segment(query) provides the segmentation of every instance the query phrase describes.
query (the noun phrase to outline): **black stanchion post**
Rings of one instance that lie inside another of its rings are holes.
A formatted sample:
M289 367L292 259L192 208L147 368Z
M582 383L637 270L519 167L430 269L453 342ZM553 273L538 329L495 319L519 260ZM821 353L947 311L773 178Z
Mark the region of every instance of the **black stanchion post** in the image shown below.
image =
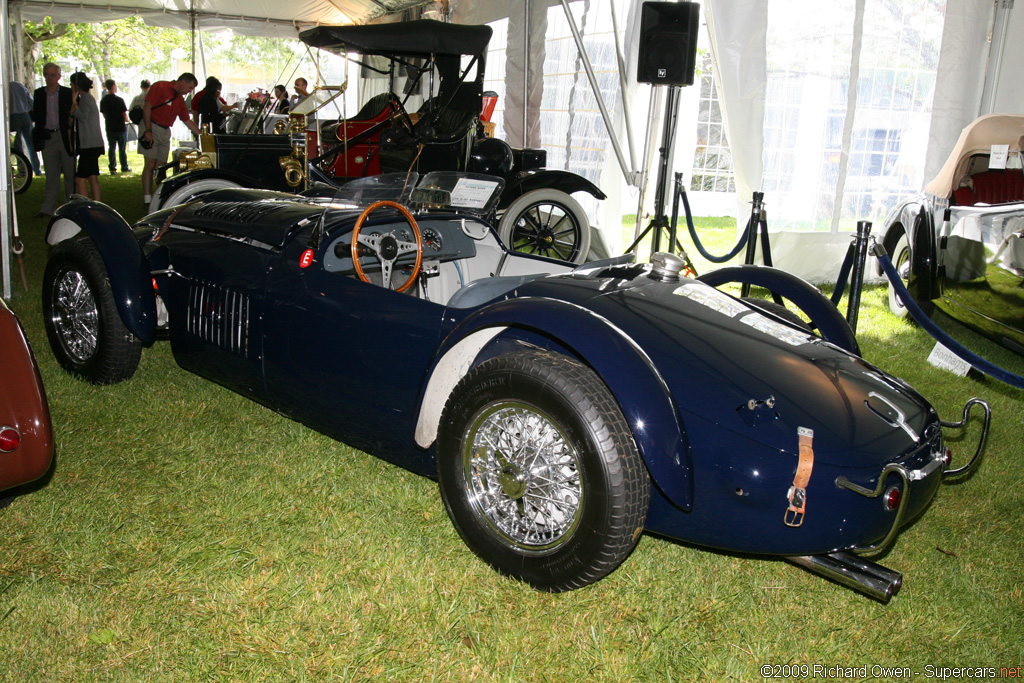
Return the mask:
M871 221L858 221L854 240L855 256L851 275L850 292L846 318L851 329L856 335L859 314L859 310L865 272L870 233L872 225Z
M763 209L763 204L764 192L754 191L750 218L747 225L748 234L745 255L744 264L749 265L754 263L754 258L756 251L759 222L760 222ZM741 286L741 298L749 296L750 290L750 283L743 283Z

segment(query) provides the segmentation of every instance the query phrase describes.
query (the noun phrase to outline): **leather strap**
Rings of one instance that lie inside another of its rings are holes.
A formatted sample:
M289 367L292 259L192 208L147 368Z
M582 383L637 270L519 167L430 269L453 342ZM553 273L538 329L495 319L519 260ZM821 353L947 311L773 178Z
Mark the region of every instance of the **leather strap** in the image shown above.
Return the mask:
M813 449L813 430L801 427L798 430L799 449L799 458L793 482L787 494L789 504L784 516L784 522L787 526L798 527L802 525L806 509L806 490L812 473L814 456Z

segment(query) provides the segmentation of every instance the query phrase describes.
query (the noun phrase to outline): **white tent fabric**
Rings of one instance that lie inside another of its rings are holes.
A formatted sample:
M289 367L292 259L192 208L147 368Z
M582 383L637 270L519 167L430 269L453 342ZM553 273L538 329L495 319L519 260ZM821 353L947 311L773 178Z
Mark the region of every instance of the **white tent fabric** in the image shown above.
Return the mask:
M736 179L739 223L745 222L751 190L762 188L763 176L765 97L768 76L766 72L770 4L761 0L705 0L717 83L727 132L732 150ZM928 164L934 170L938 169L963 126L977 115L988 54L988 33L992 19L992 4L966 0L950 0L946 5L946 15L928 144ZM837 219L845 188L845 159L850 153L850 125L858 114L856 97L848 97L846 104L842 154L835 179L823 179L817 188L807 188L807 197L797 197L795 201L812 202L830 182L835 185L831 215L831 229L826 232L776 232L772 238L774 265L813 281L833 281L849 243L849 233L839 233ZM850 51L849 88L854 91L861 57L858 49ZM855 5L863 14L865 0L856 0ZM771 197L767 196L771 226Z
M764 0L705 0L705 8L716 82L723 116L732 152L738 208L737 216L749 215L748 203L754 190L761 190L763 168L762 155L765 108L768 10Z
M246 35L295 38L300 30L320 24L342 24L365 23L411 7L426 4L429 0L274 0L123 0L111 2L104 0L78 0L74 2L39 0L12 0L9 5L26 20L39 21L48 16L65 23L88 23L138 15L151 25L168 28L191 29L194 17L196 29L207 31L230 29Z

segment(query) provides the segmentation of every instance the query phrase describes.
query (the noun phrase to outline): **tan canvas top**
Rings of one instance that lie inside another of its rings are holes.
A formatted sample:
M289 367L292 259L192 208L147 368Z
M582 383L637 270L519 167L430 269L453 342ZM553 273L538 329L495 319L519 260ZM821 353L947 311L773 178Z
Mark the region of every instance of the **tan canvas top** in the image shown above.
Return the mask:
M960 185L972 156L989 152L993 144L1008 144L1011 152L1020 152L1024 143L1024 115L991 114L980 117L964 128L957 142L939 173L925 188L926 193L939 197L949 197Z

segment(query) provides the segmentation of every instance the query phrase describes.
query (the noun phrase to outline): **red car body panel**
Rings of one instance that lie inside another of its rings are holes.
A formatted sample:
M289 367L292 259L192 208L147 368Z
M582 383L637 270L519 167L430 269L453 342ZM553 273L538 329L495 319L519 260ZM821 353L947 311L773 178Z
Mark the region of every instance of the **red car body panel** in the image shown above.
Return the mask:
M10 452L0 452L0 492L35 480L43 476L50 467L55 451L49 410L44 388L31 348L18 319L0 298L0 355L3 369L0 381L0 428L15 428L20 435L20 443Z

